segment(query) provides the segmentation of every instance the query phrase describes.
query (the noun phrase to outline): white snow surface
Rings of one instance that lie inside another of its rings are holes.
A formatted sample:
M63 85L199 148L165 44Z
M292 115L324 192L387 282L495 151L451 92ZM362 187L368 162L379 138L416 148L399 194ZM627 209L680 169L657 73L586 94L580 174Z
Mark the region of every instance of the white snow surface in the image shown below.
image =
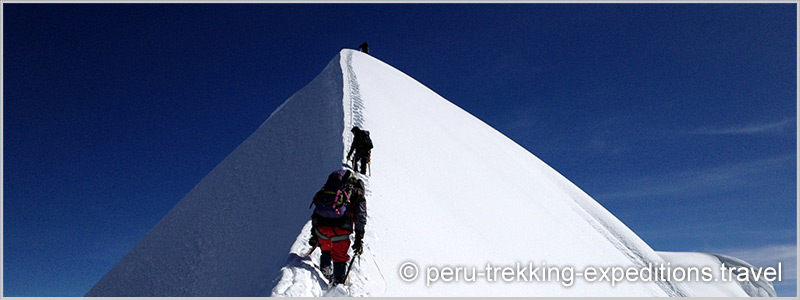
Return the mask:
M545 282L491 280L481 274L487 265L517 268L533 263L534 267L570 267L577 273L589 267L644 267L651 263L665 263L664 258L700 263L708 262L709 256L693 260L679 254L658 253L586 193L521 146L404 73L364 53L345 49L310 83L287 100L247 140L217 166L89 291L88 296L541 296L703 296L758 295L772 287L767 283L754 283L751 289L739 284L697 286L680 282L589 282L576 275L570 287L555 279ZM319 249L306 258L311 198L331 172L343 166L352 135L348 130L355 125L370 131L374 145L370 176L360 176L367 184L368 221L364 242L364 254L354 262L348 286L329 291L318 271ZM462 267L461 277L446 283L442 280L426 285L428 267ZM400 266L410 262L418 266L419 276L412 283L401 279Z
M719 281L707 282L700 280L686 281L686 283L692 290L697 297L745 297L749 296L758 297L776 297L777 295L772 285L765 280L755 280L752 276L749 281L727 280L721 280L727 278L732 278L731 274L727 274L725 278L721 273L721 267L723 263L726 268L731 268L738 269L742 267L753 270L757 269L750 264L740 259L728 256L717 254L690 252L663 252L659 251L658 254L673 267L681 267L687 269L692 267L701 268L706 267L711 270L714 279L720 279Z

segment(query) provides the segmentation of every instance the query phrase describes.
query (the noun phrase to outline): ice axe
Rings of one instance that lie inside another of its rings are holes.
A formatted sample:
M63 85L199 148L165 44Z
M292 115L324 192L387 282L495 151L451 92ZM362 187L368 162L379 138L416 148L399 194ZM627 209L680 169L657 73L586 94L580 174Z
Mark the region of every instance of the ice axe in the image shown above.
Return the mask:
M345 284L347 284L349 280L349 276L351 269L352 271L352 266L353 262L357 259L359 260L359 266L360 264L360 256L363 252L363 241L361 245L361 247L357 250L359 251L354 251L354 255L353 257L348 264L347 270L345 276Z

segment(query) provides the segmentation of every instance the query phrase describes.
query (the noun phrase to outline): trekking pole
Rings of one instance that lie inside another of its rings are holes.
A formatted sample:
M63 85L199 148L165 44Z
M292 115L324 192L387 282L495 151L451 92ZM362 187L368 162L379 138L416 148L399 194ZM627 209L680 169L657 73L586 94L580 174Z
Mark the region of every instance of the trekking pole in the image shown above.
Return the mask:
M368 175L371 176L371 153L369 153L367 159L367 167Z
M345 284L348 284L349 280L349 275L352 268L352 264L358 257L360 262L360 258L361 252L358 253L355 253L354 257L352 258L348 264L348 267L345 276Z
M310 256L315 250L316 248L317 250L318 244L318 243L316 244L312 247L310 251L307 252L306 257Z

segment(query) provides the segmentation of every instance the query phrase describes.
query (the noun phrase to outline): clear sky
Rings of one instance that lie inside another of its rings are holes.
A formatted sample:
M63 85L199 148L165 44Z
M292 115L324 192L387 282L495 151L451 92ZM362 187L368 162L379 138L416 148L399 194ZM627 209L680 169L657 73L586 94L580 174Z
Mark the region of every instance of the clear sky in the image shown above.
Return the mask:
M220 5L216 4L5 4L3 16L3 163L3 283L5 296L82 296L181 198L270 115L282 102L313 79L342 48L354 48L368 40L371 54L404 72L502 132L556 169L600 202L656 250L712 252L735 255L756 264L773 265L779 260L796 269L797 179L797 20L795 4L385 4L381 5L255 4ZM776 284L779 295L795 296L796 271L784 267L785 283Z

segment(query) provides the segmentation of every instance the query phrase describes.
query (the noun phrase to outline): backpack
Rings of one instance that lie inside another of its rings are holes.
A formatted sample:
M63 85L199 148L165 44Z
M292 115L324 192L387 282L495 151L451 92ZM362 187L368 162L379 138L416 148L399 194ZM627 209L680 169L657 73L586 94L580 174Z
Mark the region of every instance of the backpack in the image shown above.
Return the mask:
M361 131L362 133L360 139L360 145L363 150L364 151L368 151L372 149L373 148L373 144L369 135L369 131Z
M339 170L330 174L324 186L315 195L311 206L315 206L314 213L315 214L325 218L340 218L345 215L350 199L356 179L350 170Z

